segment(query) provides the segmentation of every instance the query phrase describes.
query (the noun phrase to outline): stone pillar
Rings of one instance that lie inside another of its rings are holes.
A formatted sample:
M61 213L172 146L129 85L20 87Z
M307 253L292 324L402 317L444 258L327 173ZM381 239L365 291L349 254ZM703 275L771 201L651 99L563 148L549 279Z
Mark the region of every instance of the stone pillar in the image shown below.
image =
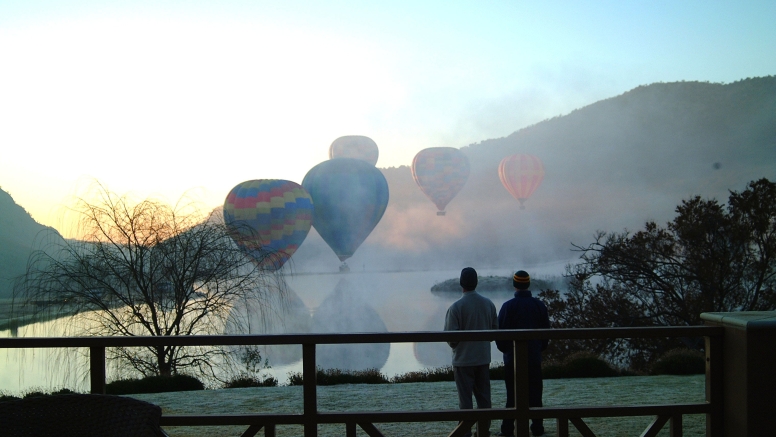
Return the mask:
M724 327L723 350L723 391L724 427L726 436L772 436L776 429L776 311L766 312L749 311L748 312L714 313L702 313L701 317L705 324Z

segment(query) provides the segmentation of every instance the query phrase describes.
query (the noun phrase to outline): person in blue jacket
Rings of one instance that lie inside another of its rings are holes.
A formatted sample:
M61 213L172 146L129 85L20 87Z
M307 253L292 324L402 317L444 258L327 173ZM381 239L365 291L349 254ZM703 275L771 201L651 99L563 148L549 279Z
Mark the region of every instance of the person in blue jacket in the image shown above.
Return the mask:
M530 288L531 283L529 274L523 270L518 270L513 277L513 285L515 289L514 297L503 304L498 315L498 329L548 329L550 326L547 307L542 301L533 297ZM529 407L542 407L542 399L543 383L541 369L541 352L547 348L549 340L531 340L528 345L528 377ZM502 352L505 365L505 380L507 397L506 408L514 408L514 364L513 343L509 341L496 341L497 348ZM502 422L500 436L514 436L514 420L507 419ZM544 434L543 419L533 419L530 427L533 436L540 436Z

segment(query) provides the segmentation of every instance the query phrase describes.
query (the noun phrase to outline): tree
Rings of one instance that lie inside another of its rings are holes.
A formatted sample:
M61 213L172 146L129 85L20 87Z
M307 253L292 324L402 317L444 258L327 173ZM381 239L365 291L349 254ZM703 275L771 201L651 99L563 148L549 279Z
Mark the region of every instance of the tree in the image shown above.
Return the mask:
M150 199L134 203L128 196L119 196L97 184L93 201L79 198L73 210L78 216L81 239L57 239L44 245L30 256L26 273L17 283L15 289L16 299L23 303L35 302L46 308L55 308L67 314L78 335L134 336L138 335L159 336L189 335L222 333L227 323L233 328L242 324L234 316L233 308L239 304L261 312L273 310L284 294L285 286L281 276L259 267L261 260L247 258L230 237L229 230L217 213L202 214L194 203L182 201L172 206ZM114 348L107 351L107 359L127 365L143 375L171 375L186 369L192 369L207 377L218 378L217 368L234 361L233 355L226 348L165 346L138 348ZM274 256L266 251L263 256Z
M648 221L642 231L614 233L599 232L589 246L573 246L582 253L580 262L568 268L567 274L571 279L568 295L544 294L557 327L685 326L701 324L700 313L776 309L776 184L764 179L749 183L743 193L731 192L727 207L715 200L706 200L696 197L683 201L676 209L677 216L664 227ZM645 366L668 348L678 345L664 340L626 339L581 346L600 349L617 360ZM686 346L699 348L703 344L697 339L678 339ZM566 343L565 348L574 348Z

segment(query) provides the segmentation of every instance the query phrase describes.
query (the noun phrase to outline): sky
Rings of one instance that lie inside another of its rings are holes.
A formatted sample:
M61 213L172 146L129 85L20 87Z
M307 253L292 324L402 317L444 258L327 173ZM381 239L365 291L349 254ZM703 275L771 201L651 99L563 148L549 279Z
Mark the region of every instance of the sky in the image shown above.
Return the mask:
M378 168L410 165L415 154L426 147L461 147L488 139L503 137L525 127L649 83L683 81L733 82L745 78L776 74L776 2L772 1L345 1L82 1L0 0L0 185L39 222L69 234L63 211L96 180L114 192L175 201L185 194L212 206L220 205L231 188L244 180L272 178L301 182L308 170L327 158L330 142L343 135L365 135L376 141L380 151Z

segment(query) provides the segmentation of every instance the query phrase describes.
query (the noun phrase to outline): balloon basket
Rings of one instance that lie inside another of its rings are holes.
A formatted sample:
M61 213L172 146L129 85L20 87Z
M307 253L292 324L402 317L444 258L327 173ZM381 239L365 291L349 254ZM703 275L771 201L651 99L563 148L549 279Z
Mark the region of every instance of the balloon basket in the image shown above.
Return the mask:
M445 216L446 214L446 212L444 211L437 211L436 214L438 216Z

